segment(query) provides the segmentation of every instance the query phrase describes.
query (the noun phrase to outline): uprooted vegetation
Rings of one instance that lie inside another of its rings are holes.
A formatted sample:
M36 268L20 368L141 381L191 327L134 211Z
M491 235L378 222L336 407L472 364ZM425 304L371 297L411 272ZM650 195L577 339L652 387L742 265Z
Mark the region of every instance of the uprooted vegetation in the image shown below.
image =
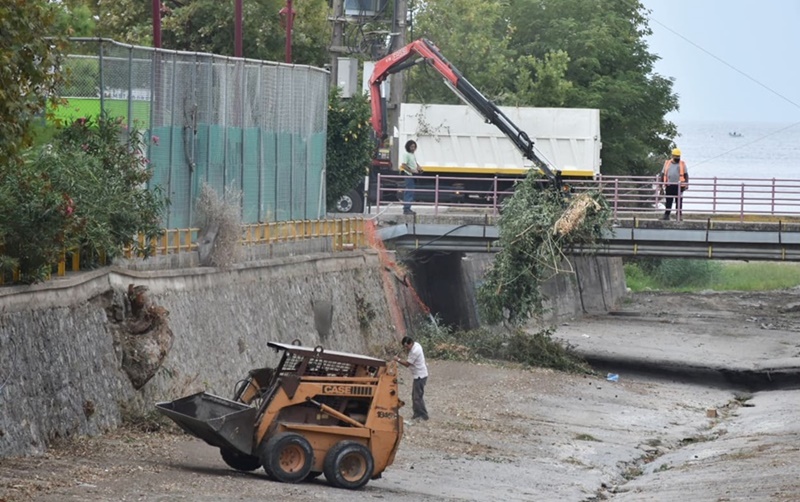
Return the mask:
M596 192L585 192L566 199L563 193L540 186L541 180L530 175L517 187L513 196L504 204L499 222L500 235L498 244L500 249L478 292L478 300L483 320L491 324L505 322L518 327L530 318L540 318L544 311L545 296L541 293L541 284L559 273L571 273L570 262L566 259L565 250L592 245L599 240L604 229L609 228L611 211L604 197Z
M534 333L527 332L521 328L516 328L509 331L487 328L483 328L467 331L457 331L449 327L441 325L435 321L420 322L416 329L417 337L423 346L426 356L435 359L467 361L506 361L532 367L541 367L580 373L592 373L590 366L568 346L551 338L552 330L544 330Z

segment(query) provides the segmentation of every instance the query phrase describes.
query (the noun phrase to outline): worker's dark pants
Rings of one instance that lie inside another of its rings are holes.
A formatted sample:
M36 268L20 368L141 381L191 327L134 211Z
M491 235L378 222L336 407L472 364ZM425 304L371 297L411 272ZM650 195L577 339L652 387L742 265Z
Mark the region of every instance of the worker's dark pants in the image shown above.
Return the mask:
M424 401L424 391L427 380L427 376L422 378L416 378L413 380L412 393L412 402L413 414L412 418L420 418L426 420L428 419L428 413Z
M412 176L406 175L405 180L405 189L403 193L403 202L404 200L403 211L406 212L411 211L411 203L414 199L415 182Z
M679 220L682 214L682 195L679 189L679 185L667 185L665 189L665 208L664 219L669 219L670 214L673 204L674 199L676 202L676 214Z

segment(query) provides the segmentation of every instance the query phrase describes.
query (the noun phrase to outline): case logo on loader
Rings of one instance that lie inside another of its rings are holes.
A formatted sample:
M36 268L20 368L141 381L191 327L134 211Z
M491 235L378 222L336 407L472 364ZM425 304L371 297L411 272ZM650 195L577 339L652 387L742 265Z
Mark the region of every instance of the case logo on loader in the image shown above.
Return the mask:
M324 385L322 391L326 394L352 394L352 387L344 385Z

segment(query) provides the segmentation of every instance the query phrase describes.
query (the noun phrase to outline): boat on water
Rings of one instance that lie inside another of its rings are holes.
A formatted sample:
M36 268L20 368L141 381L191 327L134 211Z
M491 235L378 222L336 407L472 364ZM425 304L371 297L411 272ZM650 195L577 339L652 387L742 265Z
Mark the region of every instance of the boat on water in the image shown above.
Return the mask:
M732 137L741 137L743 136L742 133L734 131L728 133Z

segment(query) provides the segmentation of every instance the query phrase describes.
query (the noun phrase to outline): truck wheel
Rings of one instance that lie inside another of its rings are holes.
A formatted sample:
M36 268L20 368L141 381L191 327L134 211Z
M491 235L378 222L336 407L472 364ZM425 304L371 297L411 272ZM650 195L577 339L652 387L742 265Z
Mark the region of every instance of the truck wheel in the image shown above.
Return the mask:
M359 443L351 441L341 441L330 449L325 458L323 467L325 476L329 483L336 487L350 489L357 489L363 487L373 475L374 461L372 454L367 447Z
M261 454L261 462L268 476L278 481L289 483L294 483L302 481L309 475L313 462L313 451L309 442L300 434L285 432L276 435L269 439Z
M228 466L234 469L242 471L253 471L259 468L261 465L260 459L254 456L246 455L236 451L224 448L220 448L221 457Z
M357 190L351 189L348 193L344 195L336 202L335 209L337 213L362 213L364 206L362 196Z

